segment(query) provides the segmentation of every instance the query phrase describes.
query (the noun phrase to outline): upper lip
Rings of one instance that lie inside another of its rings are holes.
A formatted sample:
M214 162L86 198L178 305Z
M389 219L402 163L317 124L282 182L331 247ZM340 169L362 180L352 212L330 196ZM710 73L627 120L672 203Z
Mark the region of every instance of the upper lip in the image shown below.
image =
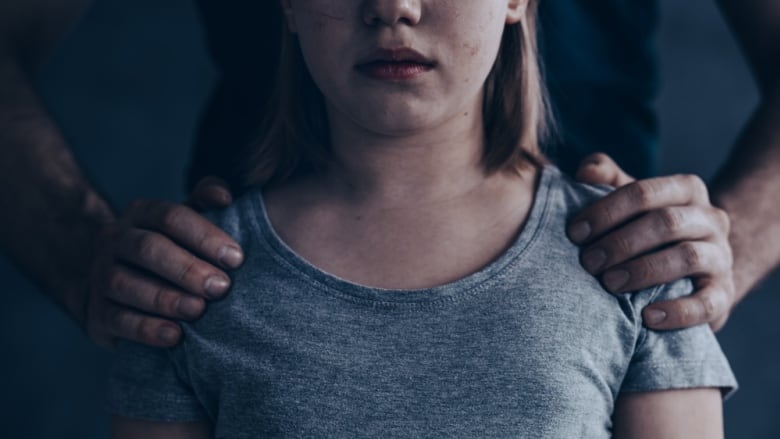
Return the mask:
M377 48L370 53L357 64L362 65L378 62L410 62L434 66L436 62L428 58L413 49L407 47L391 48Z

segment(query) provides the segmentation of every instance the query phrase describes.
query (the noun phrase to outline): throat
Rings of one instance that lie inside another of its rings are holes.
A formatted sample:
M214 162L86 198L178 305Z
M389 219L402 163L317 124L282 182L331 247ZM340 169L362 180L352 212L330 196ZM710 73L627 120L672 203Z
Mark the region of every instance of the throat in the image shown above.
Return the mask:
M503 175L493 177L479 188L465 195L436 203L409 203L394 206L360 203L354 204L338 199L319 198L303 199L298 195L269 194L267 204L271 221L279 236L301 257L327 273L365 286L404 290L428 288L453 282L478 271L498 258L514 243L526 220L532 204L536 181L535 173L523 176Z

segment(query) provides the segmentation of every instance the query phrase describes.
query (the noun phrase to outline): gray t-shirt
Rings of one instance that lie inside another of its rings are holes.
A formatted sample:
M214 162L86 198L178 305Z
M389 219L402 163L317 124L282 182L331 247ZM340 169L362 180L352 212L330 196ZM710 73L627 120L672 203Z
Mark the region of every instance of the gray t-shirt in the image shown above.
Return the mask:
M678 297L691 292L689 280L629 295L612 296L578 264L578 249L564 237L565 220L606 191L574 183L550 167L544 169L526 226L506 252L482 270L450 284L426 290L394 291L359 286L325 273L299 257L279 239L269 223L259 191L251 192L211 218L239 241L246 253L245 265L233 273L233 289L226 299L212 304L202 319L184 326L184 343L166 351L129 343L121 344L110 379L109 411L126 417L165 421L212 420L217 438L360 437L601 438L610 436L614 403L619 393L708 386L733 390L737 384L712 332L706 325L679 331L651 332L642 327L640 310L650 302Z

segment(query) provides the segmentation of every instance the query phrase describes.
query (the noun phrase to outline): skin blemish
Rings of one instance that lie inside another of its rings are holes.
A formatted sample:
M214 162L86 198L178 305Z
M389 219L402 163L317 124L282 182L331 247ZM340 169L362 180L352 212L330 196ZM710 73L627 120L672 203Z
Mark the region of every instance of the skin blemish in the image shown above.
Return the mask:
M463 48L467 50L469 55L472 57L476 56L479 52L479 49L477 45L472 45L467 43L463 43Z

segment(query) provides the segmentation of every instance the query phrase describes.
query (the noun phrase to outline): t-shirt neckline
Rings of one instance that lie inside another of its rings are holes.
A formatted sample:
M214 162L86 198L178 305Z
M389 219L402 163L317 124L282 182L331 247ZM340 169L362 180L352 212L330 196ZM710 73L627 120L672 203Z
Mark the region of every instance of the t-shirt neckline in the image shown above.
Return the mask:
M257 190L251 197L250 202L253 211L249 219L259 233L260 241L278 263L321 290L341 297L366 303L394 305L430 303L452 300L461 295L478 292L488 288L496 277L511 263L524 255L545 223L551 189L557 169L545 165L541 170L532 205L524 226L508 249L494 260L476 272L449 283L429 288L408 290L378 288L359 284L329 273L314 265L299 255L284 242L276 232L270 220L261 190Z

